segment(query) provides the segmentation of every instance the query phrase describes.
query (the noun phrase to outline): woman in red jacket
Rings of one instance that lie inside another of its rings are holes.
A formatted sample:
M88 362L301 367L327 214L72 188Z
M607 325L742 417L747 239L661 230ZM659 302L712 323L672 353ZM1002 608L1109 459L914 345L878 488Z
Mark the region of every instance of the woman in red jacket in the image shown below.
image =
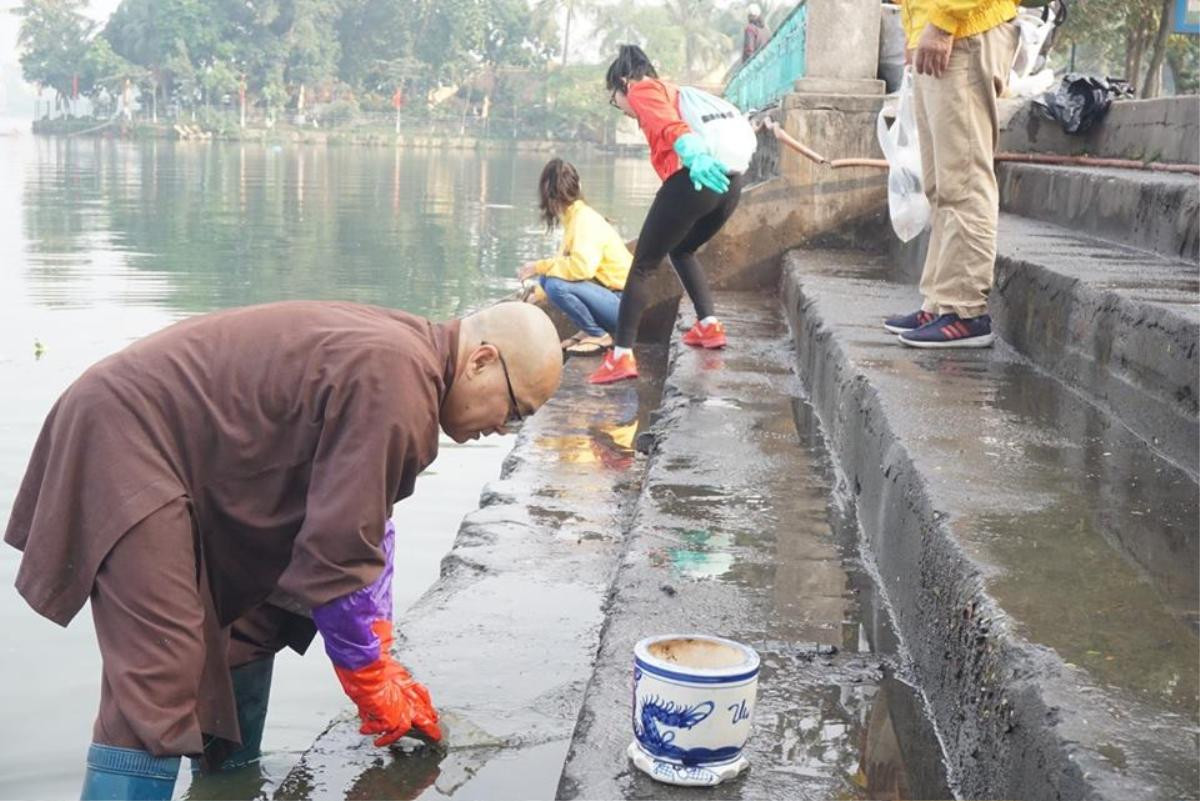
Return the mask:
M663 258L668 256L696 310L697 322L683 337L684 343L695 347L720 348L726 345L725 329L715 315L708 283L694 252L717 233L736 208L741 192L741 174L732 173L710 153L703 139L683 121L679 109L677 87L660 79L645 53L636 45L622 45L605 78L611 104L638 120L650 147L652 164L663 182L648 212L639 235L631 269L620 304L615 346L589 380L598 385L638 377L632 348L640 319L648 299L646 283Z

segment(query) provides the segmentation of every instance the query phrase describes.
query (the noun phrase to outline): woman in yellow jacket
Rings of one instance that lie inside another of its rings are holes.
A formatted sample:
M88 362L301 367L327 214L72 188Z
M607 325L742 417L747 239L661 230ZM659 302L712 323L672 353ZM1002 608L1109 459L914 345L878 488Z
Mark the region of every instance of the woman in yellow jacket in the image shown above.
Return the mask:
M548 228L563 226L563 241L560 256L526 263L517 274L522 280L536 275L549 300L569 317L582 330L562 344L572 353L599 353L612 345L611 335L616 329L619 305L632 260L632 255L612 225L582 199L578 171L569 163L555 157L544 166L539 182L541 215Z

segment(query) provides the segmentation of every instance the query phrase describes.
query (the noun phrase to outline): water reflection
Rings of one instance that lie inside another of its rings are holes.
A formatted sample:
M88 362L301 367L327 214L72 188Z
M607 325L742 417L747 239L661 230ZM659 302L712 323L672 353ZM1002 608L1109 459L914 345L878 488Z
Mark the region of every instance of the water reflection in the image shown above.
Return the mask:
M733 537L728 533L703 530L676 530L680 545L665 549L665 556L651 552L651 559L665 561L670 567L674 576L698 579L717 578L726 574L734 564L734 556L729 550L733 545Z
M859 768L853 780L866 792L866 797L878 801L897 801L901 799L948 799L954 797L945 779L945 770L940 758L941 750L934 731L923 711L920 697L912 687L890 675L880 682L867 712L860 748Z
M293 297L354 299L400 307L432 316L448 316L515 288L514 267L554 247L536 221L536 179L543 157L535 155L481 157L379 148L278 147L246 144L85 141L36 139L5 143L30 149L20 156L36 164L35 178L23 182L24 238L35 255L28 264L36 303L89 304L95 295L79 283L78 268L94 264L99 253L119 254L106 266L126 265L169 278L170 286L158 286L157 303L185 312ZM629 233L634 233L653 190L636 178L641 169L615 171L612 159L576 158L590 198Z
M628 384L610 388L602 395L595 393L595 402L575 402L570 410L560 415L554 434L541 434L536 441L539 451L553 456L563 464L588 465L598 464L609 470L624 471L632 467L635 457L634 442L639 431L645 423L651 408L645 390ZM576 366L572 364L572 370L567 380L575 380ZM580 364L590 365L594 360L581 359Z

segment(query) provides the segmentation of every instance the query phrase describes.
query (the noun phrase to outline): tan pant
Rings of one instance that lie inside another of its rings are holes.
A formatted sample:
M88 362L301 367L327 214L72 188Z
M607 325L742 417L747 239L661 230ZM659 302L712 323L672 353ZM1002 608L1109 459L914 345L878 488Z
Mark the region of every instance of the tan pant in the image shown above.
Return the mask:
M998 135L997 99L1007 82L1019 38L1014 24L1004 23L984 33L955 41L947 71L939 78L928 75L915 75L916 118L919 132L925 190L932 207L932 229L920 284L924 310L937 314L955 313L966 318L984 315L993 278L999 205L997 183L993 161Z

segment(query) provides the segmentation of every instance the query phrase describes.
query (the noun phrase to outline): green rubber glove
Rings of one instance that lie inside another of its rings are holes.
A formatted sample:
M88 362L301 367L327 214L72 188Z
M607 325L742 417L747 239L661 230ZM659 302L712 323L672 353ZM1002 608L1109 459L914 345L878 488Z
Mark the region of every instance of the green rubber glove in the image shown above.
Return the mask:
M726 167L710 154L702 138L693 132L678 137L674 144L674 149L679 156L684 166L688 170L695 189L699 192L703 186L718 194L722 194L728 190L729 180Z

